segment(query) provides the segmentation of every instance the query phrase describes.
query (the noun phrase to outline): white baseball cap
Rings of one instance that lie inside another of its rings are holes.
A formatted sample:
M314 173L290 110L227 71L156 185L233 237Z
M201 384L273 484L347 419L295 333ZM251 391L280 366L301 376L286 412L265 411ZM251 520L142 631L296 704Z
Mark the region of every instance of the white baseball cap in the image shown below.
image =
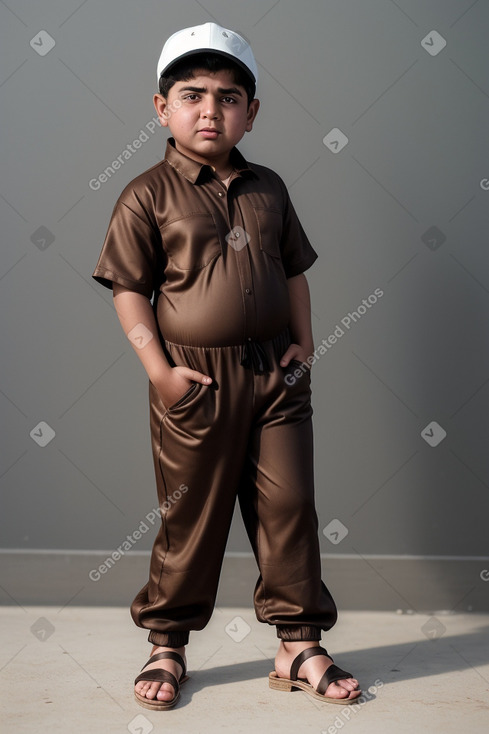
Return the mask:
M237 33L222 27L213 22L208 22L201 25L183 29L170 36L164 45L157 66L157 75L158 83L162 73L166 71L177 61L187 56L197 53L207 51L221 55L230 59L239 65L252 79L256 83L258 75L256 63L249 43Z

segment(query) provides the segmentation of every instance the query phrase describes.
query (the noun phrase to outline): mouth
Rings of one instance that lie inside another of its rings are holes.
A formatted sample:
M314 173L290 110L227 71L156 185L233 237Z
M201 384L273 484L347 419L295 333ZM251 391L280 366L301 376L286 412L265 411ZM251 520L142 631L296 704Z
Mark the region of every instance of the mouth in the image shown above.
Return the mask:
M203 128L198 131L200 135L206 139L216 139L220 133L221 132L214 128Z

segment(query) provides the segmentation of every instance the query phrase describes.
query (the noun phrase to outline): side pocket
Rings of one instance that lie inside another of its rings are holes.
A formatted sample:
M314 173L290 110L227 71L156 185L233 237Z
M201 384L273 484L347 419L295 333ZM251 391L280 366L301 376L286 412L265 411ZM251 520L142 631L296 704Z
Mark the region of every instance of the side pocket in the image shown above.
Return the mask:
M310 382L311 378L311 369L307 362L302 362L298 359L292 358L289 363L288 368L284 368L290 370L289 375L291 375L291 380L289 384L294 384L300 380L306 375L307 382Z
M310 370L310 369L307 362L303 362L295 358L293 358L290 360L290 364L295 364L308 370L309 372Z
M167 408L167 412L171 412L172 413L176 410L182 407L186 404L197 389L199 387L200 383L194 381L179 399L173 404Z

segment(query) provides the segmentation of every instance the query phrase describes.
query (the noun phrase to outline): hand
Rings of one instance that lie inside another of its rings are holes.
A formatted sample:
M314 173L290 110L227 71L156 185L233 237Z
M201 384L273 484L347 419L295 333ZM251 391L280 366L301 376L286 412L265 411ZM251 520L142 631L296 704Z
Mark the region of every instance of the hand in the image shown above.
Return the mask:
M190 368L183 366L176 366L171 369L169 377L164 381L152 381L165 407L173 405L183 396L193 382L198 382L209 386L212 382L212 378L204 374Z
M310 349L306 349L300 345L295 343L291 343L282 357L279 364L283 367L287 367L292 359L297 360L302 363L305 363L308 369L310 369L310 365L307 361L308 356L313 353L314 349L313 344Z

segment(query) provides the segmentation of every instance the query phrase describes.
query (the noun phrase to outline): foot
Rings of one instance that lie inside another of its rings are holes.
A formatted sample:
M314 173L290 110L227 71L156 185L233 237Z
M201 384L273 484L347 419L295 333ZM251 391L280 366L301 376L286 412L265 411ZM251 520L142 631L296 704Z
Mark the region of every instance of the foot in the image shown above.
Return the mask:
M275 661L275 671L280 678L289 678L291 665L295 657L306 648L319 646L319 642L307 641L285 642L281 640L278 652ZM298 673L298 678L303 678L316 690L322 676L333 662L330 657L323 655L316 655L306 660L300 667ZM354 678L348 678L331 683L324 694L326 697L342 699L352 699L361 696L361 690L355 690L358 686L358 680Z
M160 701L169 701L173 699L176 693L174 687L169 683L165 682L161 683L157 681L148 681L140 680L135 687L135 691L139 694L149 699L156 699ZM171 659L161 659L146 666L145 666L141 672L156 668L162 668L173 674L178 681L182 673L182 668L180 664ZM178 653L183 659L186 665L185 647L173 648L154 645L152 649L150 657L155 654L168 651Z

